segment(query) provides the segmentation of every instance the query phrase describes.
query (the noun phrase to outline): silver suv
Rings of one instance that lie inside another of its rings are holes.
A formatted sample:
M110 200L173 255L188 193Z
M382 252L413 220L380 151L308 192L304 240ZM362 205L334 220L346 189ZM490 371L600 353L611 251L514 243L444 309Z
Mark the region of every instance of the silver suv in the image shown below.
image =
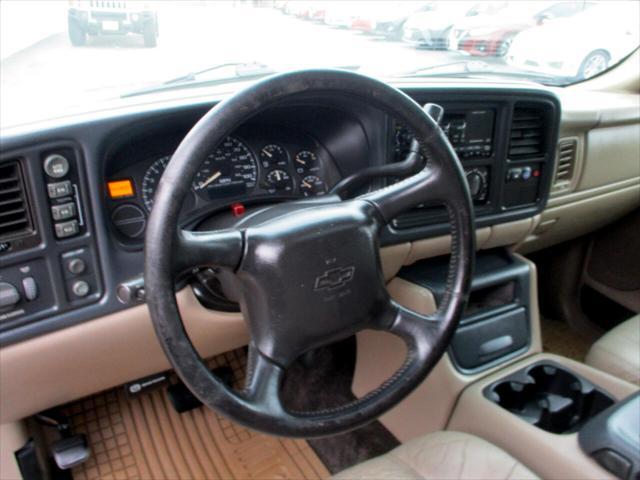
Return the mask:
M88 35L126 35L130 33L142 34L145 47L156 47L158 35L158 16L152 2L147 2L120 0L71 0L68 12L68 32L71 43L75 46L82 46L86 44Z

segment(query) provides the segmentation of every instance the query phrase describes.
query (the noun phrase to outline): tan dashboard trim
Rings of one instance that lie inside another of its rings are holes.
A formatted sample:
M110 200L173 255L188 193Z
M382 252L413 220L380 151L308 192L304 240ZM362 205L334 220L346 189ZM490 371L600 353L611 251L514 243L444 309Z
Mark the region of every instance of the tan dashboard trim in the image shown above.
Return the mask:
M0 479L5 480L22 480L17 463L15 459L14 452L24 446L28 438L28 432L23 422L13 422L0 425Z
M405 261L405 265L410 265L421 259L430 258L450 253L451 243L451 234L437 237L414 241L411 245L411 249L409 254ZM476 229L476 248L481 249L490 235L490 227Z
M0 422L5 423L17 420L47 408L65 403L169 368L169 364L156 338L146 306L142 305L125 310L85 323L9 346L0 350L0 362L2 369L0 396ZM208 357L247 344L247 333L245 324L240 314L209 311L200 305L190 289L184 289L176 295L188 334L201 355Z
M610 192L605 194L547 209L542 213L541 220L538 228L533 231L518 250L525 253L545 248L596 230L607 225L640 206L640 184Z
M551 434L531 425L483 397L482 390L489 384L527 365L540 360L552 360L565 366L606 390L619 400L637 391L637 387L622 380L578 362L551 354L540 354L514 364L475 383L467 388L461 396L447 429L466 432L477 435L504 449L543 478L554 479L579 478L584 479L615 478L583 453L578 444L577 434Z
M547 209L573 203L614 192L616 192L627 188L640 187L640 176L636 176L625 180L589 189L565 194L559 194L549 199L547 206Z

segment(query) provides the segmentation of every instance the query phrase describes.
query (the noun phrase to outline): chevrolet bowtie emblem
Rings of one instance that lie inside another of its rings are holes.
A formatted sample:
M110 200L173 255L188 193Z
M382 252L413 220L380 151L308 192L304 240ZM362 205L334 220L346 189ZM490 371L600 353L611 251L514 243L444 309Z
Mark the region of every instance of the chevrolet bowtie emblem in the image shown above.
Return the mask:
M351 266L349 267L340 267L331 269L326 271L315 279L314 290L318 291L323 290L331 290L342 287L352 280L355 272L355 267Z

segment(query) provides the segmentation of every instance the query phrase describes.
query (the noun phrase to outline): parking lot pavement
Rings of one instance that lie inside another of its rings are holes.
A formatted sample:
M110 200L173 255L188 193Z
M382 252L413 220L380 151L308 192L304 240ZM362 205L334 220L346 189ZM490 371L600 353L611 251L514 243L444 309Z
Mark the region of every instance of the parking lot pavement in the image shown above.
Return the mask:
M164 4L159 13L159 30L158 47L145 49L140 35L121 37L90 37L85 47L72 47L66 35L66 24L57 29L62 33L53 35L3 60L0 71L2 87L0 93L1 114L0 123L4 126L29 120L63 114L75 108L85 108L93 102L117 97L122 93L220 63L233 62L258 62L266 64L279 71L294 68L363 66L363 71L374 73L409 71L416 68L468 59L459 53L419 50L401 42L388 41L349 30L338 29L287 16L276 10L264 8L234 7L228 3L177 7Z

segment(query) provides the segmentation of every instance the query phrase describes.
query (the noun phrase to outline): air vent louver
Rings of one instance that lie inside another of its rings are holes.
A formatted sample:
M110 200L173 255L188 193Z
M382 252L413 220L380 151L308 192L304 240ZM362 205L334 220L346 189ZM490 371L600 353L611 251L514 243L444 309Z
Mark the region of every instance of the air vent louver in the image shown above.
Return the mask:
M32 229L27 198L21 172L20 167L17 161L0 165L0 239L5 240L21 236L23 234L29 233Z
M558 143L557 158L557 166L553 185L555 190L569 187L571 183L575 169L575 164L577 148L577 142L574 140L563 140Z
M544 149L545 117L544 112L541 108L527 107L521 107L515 106L510 136L509 151L509 159L514 160L539 158L545 154Z

